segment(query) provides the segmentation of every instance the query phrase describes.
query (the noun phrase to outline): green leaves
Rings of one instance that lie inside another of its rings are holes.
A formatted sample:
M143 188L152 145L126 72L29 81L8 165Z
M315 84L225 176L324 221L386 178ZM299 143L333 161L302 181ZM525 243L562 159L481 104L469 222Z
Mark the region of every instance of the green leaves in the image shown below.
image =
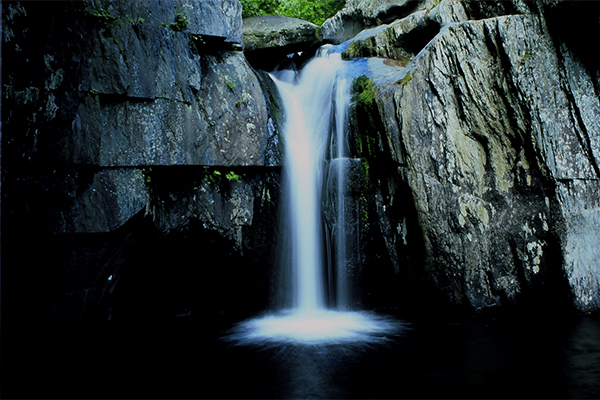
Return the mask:
M176 10L175 21L169 25L170 28L175 31L181 31L185 29L188 25L190 21L188 20L186 11L183 9L178 7Z
M241 0L243 7L243 18L258 15L279 15L302 19L320 25L327 19L331 17L345 5L345 0Z

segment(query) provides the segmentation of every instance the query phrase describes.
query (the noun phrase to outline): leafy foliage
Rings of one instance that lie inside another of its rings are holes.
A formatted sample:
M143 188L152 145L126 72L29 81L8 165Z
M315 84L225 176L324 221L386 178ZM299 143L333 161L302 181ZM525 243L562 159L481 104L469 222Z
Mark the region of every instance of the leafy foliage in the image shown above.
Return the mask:
M181 31L185 29L188 25L190 21L188 19L185 10L181 9L182 8L177 8L175 18L175 22L174 22L170 24L170 28L175 31Z
M320 25L327 19L331 17L345 5L345 0L241 0L243 7L243 18L258 15L280 15L302 19Z

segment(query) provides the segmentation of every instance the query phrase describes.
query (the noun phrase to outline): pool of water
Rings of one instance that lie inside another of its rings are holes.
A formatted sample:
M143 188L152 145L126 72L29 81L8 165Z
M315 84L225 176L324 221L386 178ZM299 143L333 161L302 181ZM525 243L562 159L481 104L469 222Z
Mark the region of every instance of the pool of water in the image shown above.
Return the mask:
M476 314L466 315L403 317L392 311L390 316L401 328L379 340L336 343L251 343L230 339L243 318L227 314L191 315L168 321L118 323L114 321L87 327L32 327L3 330L2 351L2 397L7 398L270 398L461 398L469 397L488 398L600 398L600 317L596 315L564 318L532 317L502 317Z

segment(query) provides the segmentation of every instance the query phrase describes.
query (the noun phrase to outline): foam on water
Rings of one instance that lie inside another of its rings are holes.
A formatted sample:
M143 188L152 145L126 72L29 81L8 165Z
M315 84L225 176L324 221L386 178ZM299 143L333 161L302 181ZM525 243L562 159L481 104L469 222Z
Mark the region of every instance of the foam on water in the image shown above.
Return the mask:
M354 343L352 344L383 342L387 340L389 335L395 335L403 328L399 321L369 312L343 312L325 309L308 312L304 312L297 309L292 309L268 314L241 322L234 329L232 334L228 336L229 340L238 344L247 345L310 344L339 344Z

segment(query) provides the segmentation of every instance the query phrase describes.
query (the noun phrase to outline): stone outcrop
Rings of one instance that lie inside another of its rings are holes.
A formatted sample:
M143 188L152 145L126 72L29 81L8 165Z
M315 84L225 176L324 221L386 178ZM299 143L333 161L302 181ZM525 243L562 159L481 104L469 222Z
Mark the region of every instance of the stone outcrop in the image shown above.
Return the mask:
M243 21L244 47L246 57L253 66L265 70L271 70L276 67L279 62L283 60L290 54L301 52L313 52L322 42L320 35L320 28L316 25L304 20L276 15L246 17Z
M345 58L368 57L376 57L392 59L399 61L404 65L411 61L414 57L439 31L439 26L428 17L429 15L428 11L424 10L409 15L388 25L383 25L363 31L348 41L349 47L343 54Z
M365 29L388 23L407 16L414 12L432 8L434 4L434 0L422 0L418 1L412 0L348 0L345 7L334 16L323 23L321 33L324 40L330 42L338 44L352 38Z
M259 49L267 49L271 50L283 48L288 53L292 53L300 49L313 46L320 43L318 26L309 22L298 19L276 15L267 15L250 17L243 20L244 46L245 51L251 51Z
M151 242L172 232L184 232L192 223L205 233L203 240L230 243L232 251L250 262L269 263L279 181L280 156L277 124L270 112L275 96L263 78L251 68L241 52L242 40L241 4L236 0L119 2L98 0L63 4L19 2L3 5L3 230L12 244L34 236L33 248L43 241L58 243L45 262L68 271L56 275L79 276L86 268L85 278L70 286L61 281L42 293L52 293L38 303L52 310L53 305L60 304L50 318L76 318L111 293L126 267L109 253L131 252L131 246L139 240L141 226L154 234L143 240ZM44 265L43 255L36 252L23 257L26 265ZM3 257L6 266L16 265L19 255L9 247ZM80 242L82 249L68 258L68 237ZM98 235L115 240L94 240Z
M380 119L374 126L380 152L370 156L371 163L394 163L398 172L379 175L378 204L380 226L393 259L398 256L397 268L408 267L407 276L420 279L455 304L468 304L476 308L533 302L544 305L573 303L581 311L597 310L600 306L599 223L598 127L600 123L599 73L593 64L585 63L546 21L543 15L527 13L475 21L466 19L471 10L463 11L461 3L442 0L438 5L465 19L444 24L442 30L400 73L405 77L392 84L376 86ZM415 207L416 222L403 209ZM412 197L413 205L407 206L401 195ZM371 51L380 51L381 47L374 44ZM385 56L394 58L394 52L388 51Z

